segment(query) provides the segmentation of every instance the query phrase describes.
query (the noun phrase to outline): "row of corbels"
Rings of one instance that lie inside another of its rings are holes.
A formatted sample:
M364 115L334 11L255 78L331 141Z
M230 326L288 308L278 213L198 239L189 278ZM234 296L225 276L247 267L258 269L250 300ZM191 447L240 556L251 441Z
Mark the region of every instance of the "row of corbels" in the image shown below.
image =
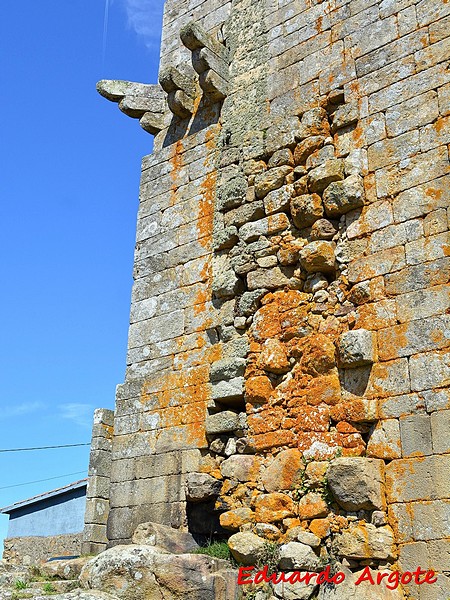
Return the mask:
M118 80L102 80L97 85L98 92L110 101L117 102L121 111L133 118L138 118L143 129L156 136L165 126L165 116L166 102L171 112L181 119L189 119L194 111L195 101L199 94L199 86L211 103L224 101L228 91L229 53L226 47L196 23L191 22L182 29L180 36L182 42L192 53L192 65L198 77L193 73L187 74L172 66L161 69L159 76L159 84L144 84Z

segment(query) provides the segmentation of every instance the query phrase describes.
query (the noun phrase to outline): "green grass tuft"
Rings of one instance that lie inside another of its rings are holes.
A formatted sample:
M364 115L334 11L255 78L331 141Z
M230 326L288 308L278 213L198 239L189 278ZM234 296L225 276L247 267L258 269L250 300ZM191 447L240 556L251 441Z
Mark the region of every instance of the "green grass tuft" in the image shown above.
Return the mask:
M28 585L25 581L21 580L16 580L14 584L15 589L18 590L23 590L27 588L28 586Z
M200 547L194 551L197 554L204 554L215 558L227 560L231 560L232 556L228 544L224 541L215 541L204 547Z

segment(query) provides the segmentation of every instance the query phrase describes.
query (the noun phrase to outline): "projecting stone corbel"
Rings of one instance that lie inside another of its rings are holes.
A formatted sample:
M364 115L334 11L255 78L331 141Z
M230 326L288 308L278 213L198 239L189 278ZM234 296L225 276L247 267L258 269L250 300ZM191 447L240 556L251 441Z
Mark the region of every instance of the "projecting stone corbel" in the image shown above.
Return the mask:
M148 132L155 135L164 128L165 96L163 91L159 85L155 84L144 84L131 82L120 80L101 80L97 85L97 91L104 97L110 101L118 103L120 110L126 115L140 120L140 125Z
M190 117L194 111L194 102L197 90L194 80L183 74L174 67L168 67L160 70L159 81L161 86L168 95L167 100L170 110L176 115L183 119Z
M180 35L183 44L192 51L192 63L195 70L199 75L199 83L205 94L209 96L213 101L221 101L228 95L229 67L229 54L227 48L209 34L197 23L191 22L181 30Z

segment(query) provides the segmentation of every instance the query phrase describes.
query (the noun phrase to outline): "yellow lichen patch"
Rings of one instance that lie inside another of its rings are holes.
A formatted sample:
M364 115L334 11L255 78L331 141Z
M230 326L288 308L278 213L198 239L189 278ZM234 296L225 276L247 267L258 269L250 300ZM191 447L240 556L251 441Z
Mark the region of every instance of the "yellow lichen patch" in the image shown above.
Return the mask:
M249 438L249 445L256 451L261 451L261 452L283 446L290 447L294 446L296 443L296 437L293 431L287 430L277 431L259 435L251 435Z
M262 404L267 402L272 394L274 388L270 379L265 376L256 376L246 380L245 387L245 397L247 402L254 404Z
M314 534L320 538L323 539L330 535L330 522L328 518L322 518L318 519L313 519L309 524L309 530Z
M295 505L291 497L285 494L276 492L257 497L254 503L255 517L257 522L270 523L280 521L285 518L291 517L295 517Z
M324 432L328 431L330 422L330 411L328 407L323 405L321 406L303 406L301 410L297 411L298 415L296 429L300 431L319 432Z
M277 337L281 332L280 314L278 306L275 304L268 304L260 308L255 316L251 333L255 340L261 342L265 341L267 339Z
M248 417L248 422L250 433L257 434L265 433L278 430L280 427L283 416L282 408L276 407L254 414L250 414Z
M170 176L173 182L171 188L170 204L171 206L175 205L178 201L177 190L181 184L179 180L179 173L183 165L182 152L183 154L183 144L181 140L178 140L173 146L173 151L172 155L169 160L172 166L172 170L170 172Z

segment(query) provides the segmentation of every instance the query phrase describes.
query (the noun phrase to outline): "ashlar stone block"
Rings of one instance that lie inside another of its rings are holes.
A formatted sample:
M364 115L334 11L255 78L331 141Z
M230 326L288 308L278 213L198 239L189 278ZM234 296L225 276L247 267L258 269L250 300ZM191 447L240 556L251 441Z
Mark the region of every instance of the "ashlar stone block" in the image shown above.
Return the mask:
M385 506L384 477L384 464L383 460L354 457L342 458L335 459L331 462L327 472L328 484L336 500L344 509L352 511L361 509L368 510L383 510Z
M374 333L365 329L358 329L349 331L341 335L339 339L339 354L341 365L346 368L358 367L371 364L376 361L376 338Z
M386 489L388 503L407 502L421 500L433 500L450 497L450 455L443 455L439 456L431 456L393 460L386 467Z
M433 452L438 454L449 453L450 451L450 410L440 410L431 414L431 429Z
M413 456L428 455L433 454L431 430L431 419L429 415L423 414L417 414L404 417L400 419L400 428L402 451L404 457Z

